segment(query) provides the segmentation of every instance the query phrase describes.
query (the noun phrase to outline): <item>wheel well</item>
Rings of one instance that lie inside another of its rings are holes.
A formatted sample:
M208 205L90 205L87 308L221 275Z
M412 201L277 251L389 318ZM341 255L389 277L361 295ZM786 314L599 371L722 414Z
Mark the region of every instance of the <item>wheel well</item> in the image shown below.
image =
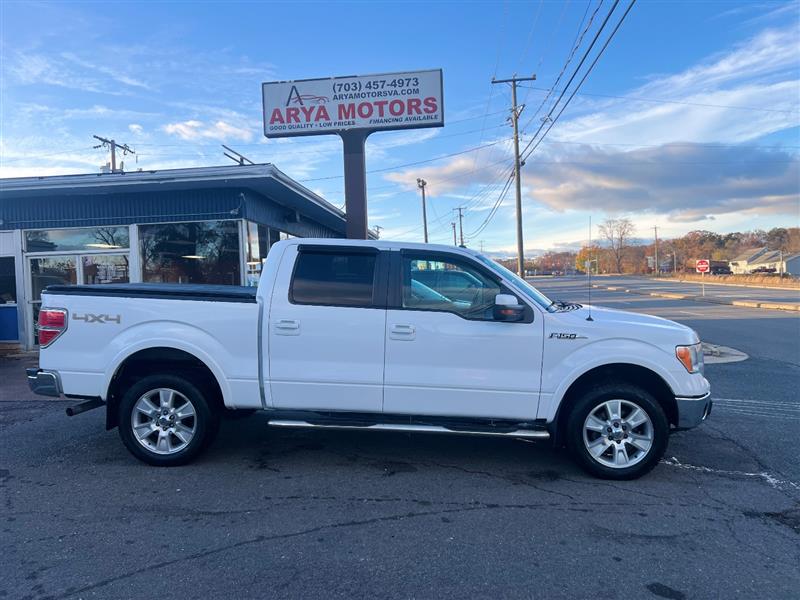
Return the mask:
M660 375L645 367L630 364L620 363L600 366L590 370L585 373L572 383L564 395L558 409L555 421L556 425L555 436L556 444L564 439L564 430L567 420L572 408L585 390L591 386L613 382L629 383L640 387L650 393L659 403L664 410L670 424L677 425L678 419L678 412L674 394L669 386Z
M126 390L143 377L156 373L167 373L183 376L201 389L207 396L212 406L223 410L224 404L221 389L216 378L205 363L190 353L170 347L155 347L139 351L129 356L120 364L111 380L107 394L107 406L106 429L112 429L118 425L118 414L117 407Z

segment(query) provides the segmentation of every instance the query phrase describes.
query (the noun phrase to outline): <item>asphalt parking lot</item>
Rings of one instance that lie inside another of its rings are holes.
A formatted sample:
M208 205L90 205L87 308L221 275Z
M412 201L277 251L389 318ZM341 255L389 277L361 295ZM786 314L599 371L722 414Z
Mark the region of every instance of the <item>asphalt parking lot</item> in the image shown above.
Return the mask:
M791 289L788 283L781 287L767 288L752 287L748 285L717 284L694 281L681 282L668 278L617 276L605 276L593 277L592 283L601 286L618 286L628 289L632 289L641 293L662 292L701 296L705 290L705 298L709 301L731 301L736 300L795 304L800 303L800 288Z
M750 355L744 362L707 366L716 404L711 419L698 429L674 434L664 462L642 480L620 483L591 479L546 444L522 441L396 434L267 430L262 416L226 422L215 445L192 466L157 470L136 462L122 446L115 431L105 432L102 410L67 419L64 402L35 398L25 388L23 368L36 357L0 359L0 490L3 509L1 598L148 598L381 597L404 598L462 597L695 598L796 598L800 583L800 468L797 445L800 422L800 316L796 314L593 290L592 303L667 317L695 327L704 341L732 347ZM536 282L552 298L587 301L586 280L564 278Z

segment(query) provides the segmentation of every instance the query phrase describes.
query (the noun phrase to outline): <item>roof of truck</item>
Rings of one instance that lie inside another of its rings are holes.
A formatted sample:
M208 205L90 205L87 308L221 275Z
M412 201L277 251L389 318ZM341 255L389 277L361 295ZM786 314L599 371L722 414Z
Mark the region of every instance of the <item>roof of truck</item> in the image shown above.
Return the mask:
M387 249L408 249L428 251L455 252L476 255L481 253L469 248L451 245L401 241L385 240L363 240L332 238L293 238L279 242L286 245L328 245L373 247Z

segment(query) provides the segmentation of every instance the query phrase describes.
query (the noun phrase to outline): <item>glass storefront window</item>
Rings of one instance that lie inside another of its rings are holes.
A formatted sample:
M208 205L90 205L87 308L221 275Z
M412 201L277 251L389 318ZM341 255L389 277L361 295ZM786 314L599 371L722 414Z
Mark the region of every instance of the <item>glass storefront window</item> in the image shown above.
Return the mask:
M279 241L290 239L297 237L277 229L269 229L269 243L270 247Z
M41 301L41 293L48 285L65 284L77 284L77 268L75 256L51 256L49 257L31 258L30 260L32 295L32 300L36 302Z
M142 282L196 283L240 285L239 229L237 221L205 221L201 222L139 225L142 265Z
M129 230L127 226L114 227L44 230L25 231L25 246L27 252L50 252L108 250L120 249L129 247Z
M129 281L129 267L127 255L120 255L98 254L96 255L86 255L82 257L83 265L83 284L126 283Z
M246 272L246 280L245 284L249 286L257 286L259 281L263 263L269 250L269 232L266 226L248 222L247 225L247 249Z
M17 299L16 290L15 265L15 261L14 257L0 257L0 305L5 304L15 304Z

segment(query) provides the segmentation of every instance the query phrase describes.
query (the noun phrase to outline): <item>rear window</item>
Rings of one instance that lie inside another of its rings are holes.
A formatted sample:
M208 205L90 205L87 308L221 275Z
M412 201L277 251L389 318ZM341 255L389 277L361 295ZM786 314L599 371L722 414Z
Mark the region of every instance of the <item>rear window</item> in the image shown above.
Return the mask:
M373 297L376 255L363 253L301 252L298 257L290 288L290 300L297 304L329 305L340 306L369 307L373 305Z

